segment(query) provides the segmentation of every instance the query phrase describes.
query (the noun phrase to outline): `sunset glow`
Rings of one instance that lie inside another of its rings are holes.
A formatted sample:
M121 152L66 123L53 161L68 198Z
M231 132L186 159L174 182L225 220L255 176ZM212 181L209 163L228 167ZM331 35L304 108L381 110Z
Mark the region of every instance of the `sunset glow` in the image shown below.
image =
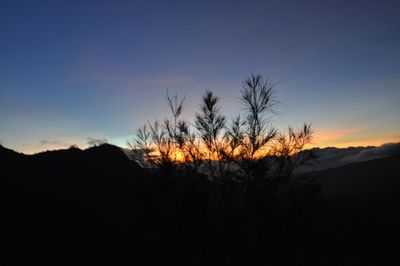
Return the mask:
M0 172L2 265L170 265L178 266L215 264L219 266L246 265L400 265L400 15L400 0L350 1L326 0L200 0L196 1L154 0L0 0Z
M75 144L82 148L90 147L90 139L100 139L122 147L131 139L137 128L148 120L165 119L170 115L164 97L166 88L186 98L182 117L190 121L198 110L202 94L206 88L212 90L221 100L222 110L229 119L243 111L238 101L243 78L252 72L263 74L276 84L276 114L271 121L280 131L309 121L315 130L314 146L322 147L333 146L338 147L378 145L400 140L400 62L398 25L399 17L396 8L371 2L360 4L348 3L345 8L334 2L322 4L318 3L308 6L296 1L290 3L250 1L225 4L205 1L194 3L143 3L103 1L95 5L84 2L73 4L66 2L28 2L22 5L10 1L0 9L1 34L0 59L0 144L24 153L64 148Z

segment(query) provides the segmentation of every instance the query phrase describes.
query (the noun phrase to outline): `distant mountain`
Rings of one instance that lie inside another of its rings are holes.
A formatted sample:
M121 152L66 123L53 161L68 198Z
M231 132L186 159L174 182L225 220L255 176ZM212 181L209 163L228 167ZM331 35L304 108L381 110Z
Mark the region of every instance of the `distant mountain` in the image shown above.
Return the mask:
M24 155L0 146L0 160L2 163L0 174L0 181L3 185L1 189L6 189L5 194L9 194L14 188L16 193L9 196L12 198L21 193L26 193L21 198L30 193L34 193L38 191L44 195L46 194L51 197L75 200L77 199L85 201L99 197L98 201L112 200L108 197L128 197L128 189L131 188L136 179L142 177L146 171L135 162L129 159L119 147L108 144L96 146L84 150L74 147L68 149L42 152L32 155Z
M64 150L48 151L32 155L24 155L0 146L0 206L1 216L0 225L1 245L7 246L0 261L0 265L40 265L69 264L82 258L87 258L86 262L100 262L107 258L112 261L126 260L125 251L131 243L126 240L142 222L138 220L143 194L147 192L141 185L141 179L145 174L145 170L128 158L120 148L107 144L83 150L73 147Z
M72 147L67 149L41 152L33 155L27 155L19 153L0 146L0 161L8 162L3 167L3 173L5 172L9 175L23 175L28 171L35 173L41 173L42 176L55 175L61 176L72 175L85 175L89 174L93 176L116 175L121 175L126 176L134 174L136 175L141 174L144 170L135 162L129 159L121 148L108 144L101 145L82 150L76 147Z

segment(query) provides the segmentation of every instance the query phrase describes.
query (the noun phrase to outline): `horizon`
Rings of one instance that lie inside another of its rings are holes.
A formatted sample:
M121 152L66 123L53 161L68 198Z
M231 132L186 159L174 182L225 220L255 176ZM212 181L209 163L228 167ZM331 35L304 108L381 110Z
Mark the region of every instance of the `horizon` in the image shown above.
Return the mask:
M84 150L89 149L94 147L98 147L104 145L111 145L126 151L130 151L131 149L130 148L107 142L97 142L99 143L85 144L84 146L80 146L75 144L68 146L58 148L42 150L40 151L24 152L16 150L6 146L1 143L0 144L1 147L26 155L33 155L46 152L58 151L63 150L67 150L72 148L76 148L80 150ZM400 140L399 142L388 142L378 145L371 145L349 146L342 147L330 146L326 146L322 147L318 146L311 146L307 147L302 151L305 151L315 149L340 149L363 148L380 148L386 146L392 145L396 145L400 144Z
M102 141L122 147L134 136L136 129L148 120L163 119L168 108L164 100L166 88L186 98L183 117L190 121L198 110L201 96L206 89L212 90L221 100L222 111L229 117L241 112L238 100L243 79L251 73L259 73L276 83L277 113L271 122L281 131L291 125L298 128L304 122L311 122L315 131L314 147L339 147L377 146L400 142L400 55L400 37L398 33L400 5L394 1L382 1L374 3L356 2L333 2L260 1L225 3L221 2L183 3L109 1L64 3L3 1L0 5L0 31L3 41L0 48L0 144L10 149L29 154L77 145L83 148Z

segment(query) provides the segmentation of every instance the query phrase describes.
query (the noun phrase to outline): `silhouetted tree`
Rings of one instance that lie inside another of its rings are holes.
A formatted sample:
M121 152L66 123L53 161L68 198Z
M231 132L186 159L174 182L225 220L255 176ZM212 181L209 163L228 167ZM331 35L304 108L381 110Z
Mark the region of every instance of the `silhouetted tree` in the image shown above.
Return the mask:
M137 156L137 160L143 165L155 167L164 175L175 179L179 176L183 176L181 170L190 169L189 173L200 173L208 175L215 193L215 203L222 214L227 206L222 206L228 202L240 205L230 209L240 215L239 245L234 250L246 257L248 214L254 192L274 195L286 199L291 192L293 176L297 167L309 162L314 157L301 151L311 142L313 134L310 124L305 124L302 129L296 130L290 127L287 133L279 131L269 123L276 103L274 96L274 84L260 75L252 74L244 79L240 102L243 108L241 114L235 117L228 123L219 106L219 98L207 89L203 96L199 112L195 114L193 125L180 118L183 110L184 98L180 100L176 94L171 97L167 91L166 101L172 114L171 118L165 119L162 125L158 122L148 123L137 131L135 142L130 146ZM179 195L175 182L176 207L179 203Z
M275 189L281 201L287 200L291 193L295 180L293 180L293 176L297 168L311 163L315 161L316 157L312 150L304 151L305 147L312 142L314 133L310 124L305 123L302 128L296 129L289 127L287 132L280 132L277 136L271 152L275 162L275 169L271 178L273 179L271 183L276 185Z
M211 177L216 182L222 182L225 174L224 165L222 161L222 138L226 117L222 114L218 105L220 99L214 95L213 92L207 90L202 98L202 102L200 106L200 113L195 114L195 125L200 135L202 141L205 158L207 162L207 170Z
M144 124L141 128L137 129L136 134L136 139L134 139L132 143L128 141L126 141L126 142L128 146L131 150L133 154L133 159L135 159L142 167L146 167L153 163L151 153L155 150L150 147L151 143L150 136L150 132L147 124Z
M227 159L235 163L241 171L242 177L244 184L248 184L253 176L253 172L261 158L266 155L267 147L277 134L277 130L269 123L268 114L272 113L275 102L273 98L273 84L266 80L260 75L252 75L245 79L243 88L241 92L241 102L245 112L245 120L240 115L233 119L226 132L225 137L228 144L228 148L224 153Z
M205 158L204 154L201 149L201 140L195 132L191 129L186 121L180 121L178 124L178 134L177 141L179 148L182 152L184 157L185 166L194 173L197 174L201 165L202 165Z
M233 119L225 134L225 139L228 144L223 152L225 159L233 163L240 172L234 176L241 182L243 199L242 202L242 220L241 245L243 245L241 252L245 252L248 217L248 208L249 202L250 186L259 171L256 169L263 168L262 174L266 174L267 170L265 163L267 162L261 159L266 156L266 150L277 134L277 130L270 125L268 114L272 113L275 102L273 98L273 84L267 80L264 80L262 76L252 74L244 80L243 88L241 92L241 103L244 108L245 119L242 119L240 115Z
M313 132L311 128L311 124L305 123L302 128L296 129L289 127L287 132L283 132L279 133L276 139L276 143L277 144L273 145L272 153L278 162L278 175L281 176L291 177L296 169L301 166L308 163L315 158L311 152L305 152L301 153L304 149L306 145L310 144L313 138Z
M135 139L132 143L126 142L133 152L134 158L143 165L158 168L164 175L171 176L177 167L177 163L179 160L179 154L182 153L183 147L185 143L185 136L182 130L186 122L179 120L181 114L182 114L184 99L179 100L177 94L171 97L167 91L166 101L172 114L172 118L166 118L161 124L159 121L149 122L137 130Z

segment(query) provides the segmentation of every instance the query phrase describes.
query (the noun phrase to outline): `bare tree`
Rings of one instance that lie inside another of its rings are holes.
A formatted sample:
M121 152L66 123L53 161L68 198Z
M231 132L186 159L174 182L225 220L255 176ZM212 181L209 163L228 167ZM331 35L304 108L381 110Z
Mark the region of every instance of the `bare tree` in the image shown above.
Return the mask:
M154 149L151 148L150 132L147 124L144 124L141 128L137 129L136 134L136 138L132 142L126 141L127 145L131 150L133 154L133 159L135 159L142 167L146 167L152 164L152 158L151 154Z
M179 119L183 109L184 98L179 101L177 94L170 96L167 89L166 101L172 114L172 118L166 119L161 123L156 120L153 123L149 122L137 130L136 134L136 138L132 143L126 142L133 152L135 158L141 165L146 166L155 167L168 176L172 174L177 166L178 159L178 155L183 145L182 135L179 129L179 125L183 123Z
M201 150L201 141L197 134L191 130L187 122L185 121L180 121L177 126L177 141L179 149L183 152L185 165L188 168L192 170L195 174L198 173L199 169L203 162L204 156L203 152Z
M222 160L223 159L221 151L223 132L225 125L226 117L221 113L219 105L219 97L214 96L213 92L207 90L202 98L201 108L200 113L195 114L195 125L200 135L202 142L207 163L207 167L211 177L215 181L221 181L224 176L224 166Z
M199 172L200 166L205 165L215 190L216 203L222 215L225 208L222 203L221 191L229 191L227 183L234 184L235 202L240 202L242 213L240 239L239 251L245 254L250 196L254 197L254 191L262 192L279 189L279 195L287 196L291 191L292 177L298 167L307 163L312 159L311 155L302 152L311 141L313 137L313 132L310 124L305 124L302 129L294 129L290 126L287 132L279 133L277 129L271 125L270 119L273 114L276 101L274 97L274 84L260 75L252 74L244 79L240 102L243 108L241 115L237 116L227 123L219 105L220 99L207 89L203 96L199 112L195 114L194 125L194 130L190 123L181 118L185 98L179 99L176 93L172 96L167 92L166 101L172 114L171 118L166 119L162 122L147 123L137 131L136 138L132 145L128 144L140 159L141 165L150 165L157 168L167 177L175 177L180 176L178 170L190 168L195 173ZM171 182L175 188L174 207L178 209L180 196L175 179Z
M279 185L280 198L287 198L291 190L294 181L292 177L297 169L302 166L311 163L316 159L315 155L311 150L307 151L304 151L305 147L312 142L314 133L310 124L305 123L302 128L296 129L289 127L287 132L282 132L277 135L275 146L274 144L270 155L276 160L276 168L273 177Z
M225 138L229 148L224 153L225 157L240 168L243 181L245 191L252 178L254 171L260 162L260 158L266 156L268 146L277 135L277 131L269 122L269 117L273 112L273 107L276 102L273 97L273 89L274 85L260 75L251 74L244 82L243 88L241 92L241 103L244 108L245 119L239 116L233 119L225 134Z
M172 140L174 148L174 161L182 166L184 164L183 166L192 170L196 173L202 163L204 156L201 150L201 146L200 141L197 134L193 131L192 131L188 122L184 120L180 119L183 109L183 105L185 98L179 100L177 94L175 94L171 97L167 90L167 95L166 100L172 114L172 119L166 119L164 122L164 127L167 133L169 138ZM177 155L180 153L181 157L178 161Z
M235 117L228 127L225 135L225 139L228 144L226 149L223 151L224 157L235 165L240 171L241 175L236 175L240 181L242 189L242 231L240 237L241 252L245 255L248 220L248 210L250 190L250 186L256 177L257 169L263 168L263 175L267 170L264 158L267 154L267 149L277 134L277 130L270 124L269 120L270 116L273 112L273 108L276 102L273 97L273 84L259 75L252 74L244 80L243 88L241 91L241 97L240 101L244 109L244 119L240 116Z
M179 143L178 127L179 119L181 115L183 110L183 105L185 100L184 96L180 101L176 92L173 96L170 96L168 90L166 92L167 95L165 99L169 107L172 114L172 119L165 119L164 122L164 127L167 133L168 133L168 137L172 140Z

